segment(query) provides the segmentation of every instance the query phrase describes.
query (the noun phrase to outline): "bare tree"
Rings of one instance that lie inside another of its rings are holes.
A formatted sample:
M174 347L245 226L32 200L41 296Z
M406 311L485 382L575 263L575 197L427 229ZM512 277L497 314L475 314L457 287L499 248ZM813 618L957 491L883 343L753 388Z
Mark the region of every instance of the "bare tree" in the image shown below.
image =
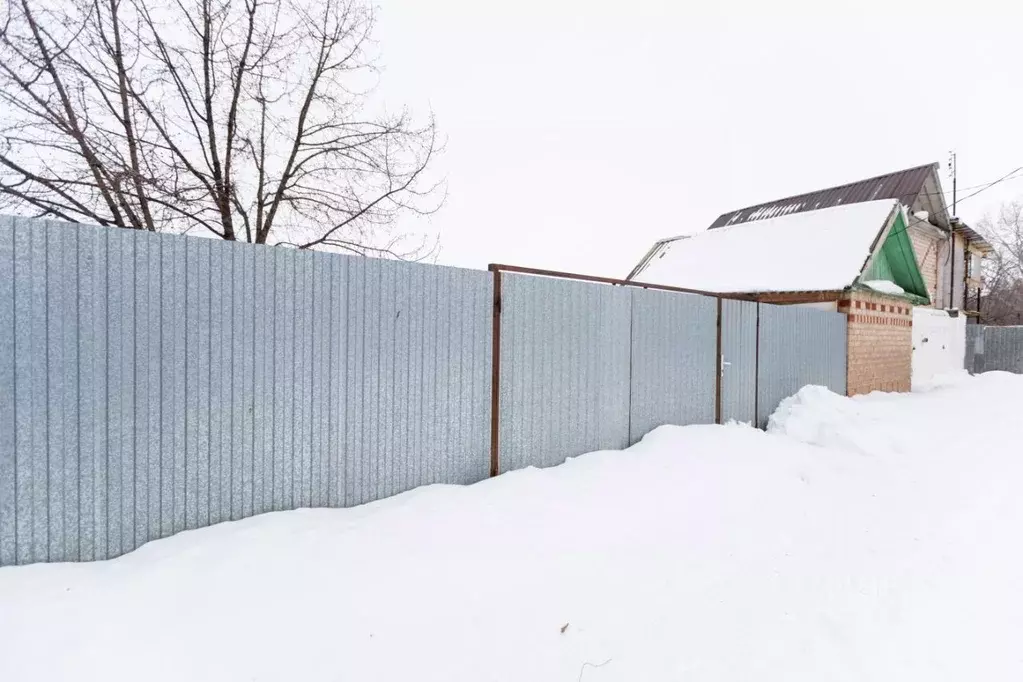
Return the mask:
M223 239L407 256L422 254L423 243L411 245L394 228L396 218L404 212L426 213L437 209L442 199L438 183L428 177L428 168L439 147L434 120L417 123L407 111L388 115L373 97L378 75L372 41L373 8L357 0L8 0L0 25L0 205L62 219L152 231L205 230Z
M985 217L978 225L994 247L994 251L985 259L984 274L984 289L982 311L982 321L988 325L1023 324L1023 203L1016 201L1005 204L993 215Z

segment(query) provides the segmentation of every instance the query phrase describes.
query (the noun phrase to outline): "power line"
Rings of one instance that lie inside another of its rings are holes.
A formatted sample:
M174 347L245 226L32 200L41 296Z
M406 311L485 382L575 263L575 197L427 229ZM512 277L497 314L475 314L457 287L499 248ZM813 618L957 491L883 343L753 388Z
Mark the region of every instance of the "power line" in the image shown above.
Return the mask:
M1021 178L1023 178L1023 172L1016 172L1023 169L1022 168L1009 174L1009 177L1004 177L992 182L983 183L968 187L959 188L959 191L967 191L980 188L986 188L997 182L1006 181ZM926 192L922 191L917 195L928 196L945 196L951 194L951 192L946 190L935 192Z
M978 190L956 201L959 203L976 196L992 187L1015 177L1023 170L1023 165L993 181L969 188ZM887 238L907 231L911 227L928 221L914 216L912 221L907 220L905 226L900 230L890 232ZM952 258L955 249L954 240L946 258L946 264L951 257ZM954 280L950 284L950 291L954 297ZM954 227L950 226L950 235L954 234ZM954 274L950 279L954 279Z
M1002 182L1018 177L1023 176L1023 166L1022 166L993 181L981 185L977 185L966 189L975 189L979 187L980 189L958 200L957 203L961 203L966 200L971 198ZM896 232L889 233L889 236L903 232L916 225L927 222L927 220L918 218L915 215L910 217L914 220L908 221L903 229Z
M959 202L965 201L965 200L977 195L993 186L1010 179L1016 174L1023 170L1023 166L1022 166L1010 172L998 179L984 185L978 191L968 195L959 200Z
M985 188L995 183L1023 177L1023 172L1018 172L1023 170L1023 166L1015 171L1014 171L1007 176L995 181L980 184L969 187L959 188L960 191L967 191L979 188ZM929 194L938 194L936 193L926 193Z

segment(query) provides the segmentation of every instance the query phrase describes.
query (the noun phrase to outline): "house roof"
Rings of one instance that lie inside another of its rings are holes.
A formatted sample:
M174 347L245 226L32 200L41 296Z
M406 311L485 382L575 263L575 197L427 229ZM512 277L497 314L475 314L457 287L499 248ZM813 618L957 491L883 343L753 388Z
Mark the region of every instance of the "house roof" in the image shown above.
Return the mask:
M646 282L724 293L752 293L843 290L856 282L872 254L879 249L884 231L899 218L904 222L903 210L895 198L842 205L813 210L806 210L706 231L693 236L660 241L630 278Z
M989 242L981 235L964 223L960 221L955 221L953 225L954 232L958 234L962 234L970 244L974 245L979 250L983 252L989 252L994 249Z
M791 214L856 203L885 199L899 199L904 205L912 207L913 201L920 193L931 173L937 170L939 164L931 163L846 184L763 203L722 214L711 224L710 229L714 229Z

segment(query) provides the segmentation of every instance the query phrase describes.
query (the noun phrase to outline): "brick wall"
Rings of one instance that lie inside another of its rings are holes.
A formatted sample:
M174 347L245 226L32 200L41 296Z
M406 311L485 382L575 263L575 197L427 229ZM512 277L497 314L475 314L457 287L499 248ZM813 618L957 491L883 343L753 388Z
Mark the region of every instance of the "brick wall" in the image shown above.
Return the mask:
M912 339L912 306L904 300L873 293L853 292L839 302L839 311L848 314L848 343L847 394L852 395L878 390L894 392L909 391L911 383Z
M937 295L938 271L938 256L943 240L939 237L935 236L932 228L921 226L914 226L909 228L908 233L933 307L939 305L940 301Z

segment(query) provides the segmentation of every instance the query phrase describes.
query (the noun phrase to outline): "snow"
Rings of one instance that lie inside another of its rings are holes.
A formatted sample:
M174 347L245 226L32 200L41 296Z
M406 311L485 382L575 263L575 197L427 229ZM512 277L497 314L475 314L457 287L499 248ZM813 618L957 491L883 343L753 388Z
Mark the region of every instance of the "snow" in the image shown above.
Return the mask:
M739 425L661 427L628 451L589 454L552 469L519 471L469 487L435 486L350 510L310 510L273 514L177 535L110 562L0 568L0 679L22 682L233 682L446 681L455 682L642 682L1010 681L1023 680L1023 564L1018 409L1023 400L1023 376L993 373L955 379L924 393L841 397L807 386L777 409L767 433Z
M925 210L918 210L912 215L920 221L929 221L929 212Z
M905 294L905 290L896 283L886 280L867 280L860 282L864 285L880 293L899 295Z
M860 273L871 252L871 246L899 202L891 199L844 205L774 217L706 231L694 236L665 243L661 250L636 277L639 281L725 293L841 290L851 285Z

